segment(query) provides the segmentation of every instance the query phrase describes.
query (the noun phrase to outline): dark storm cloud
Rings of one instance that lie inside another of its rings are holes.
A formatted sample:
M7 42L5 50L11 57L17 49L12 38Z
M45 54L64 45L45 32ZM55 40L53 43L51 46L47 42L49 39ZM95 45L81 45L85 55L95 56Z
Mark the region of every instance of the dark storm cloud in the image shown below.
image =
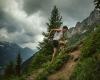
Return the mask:
M0 29L5 28L6 29L8 33L12 33L18 31L16 32L20 32L21 31L21 27L19 23L19 21L15 20L11 15L6 13L2 10L0 12Z
M70 23L71 21L75 21L73 22L83 20L85 18L86 18L93 9L94 8L93 4L93 0L24 0L24 4L23 9L29 14L31 14L35 12L40 10L41 11L47 16L45 16L47 19L48 16L46 15L50 15L51 9L51 7L52 9L54 5L58 5L57 6L60 10L61 14L63 17L64 22Z
M5 28L6 29L8 33L13 33L17 31L20 31L20 29L16 27L18 26L14 24L10 24L5 22L6 23L0 23L0 29Z
M73 0L75 1L69 0L69 2L67 3L68 0L66 0L66 2L64 4L65 5L62 5L62 7L61 8L62 14L66 14L68 16L72 17L72 18L77 20L81 20L88 16L90 12L94 9L93 2L93 0ZM58 5L60 8L61 5ZM64 3L62 1L62 4ZM63 1L64 1L64 0L61 0Z
M48 11L49 7L51 7L53 0L24 0L24 9L27 13L31 14L38 11L39 10Z
M72 27L77 23L75 22L82 20L89 15L89 14L93 9L93 0L0 0L0 41L4 41L3 40L14 42L21 45L28 46L32 46L32 47L37 44L32 44L37 41L41 41L43 37L42 34L42 32L46 31L46 27L47 28L45 23L47 22L48 18L50 15L50 13L54 5L57 5L58 9L59 7L60 12L63 17L63 20L65 24L67 24Z

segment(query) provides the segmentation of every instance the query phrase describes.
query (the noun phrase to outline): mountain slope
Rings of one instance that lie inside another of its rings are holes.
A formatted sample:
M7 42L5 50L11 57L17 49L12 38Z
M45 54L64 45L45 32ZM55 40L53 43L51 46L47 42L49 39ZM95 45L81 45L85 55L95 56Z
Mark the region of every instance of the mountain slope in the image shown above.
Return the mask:
M98 80L100 79L99 75L100 77L99 73L100 75L100 71L98 71L100 68L98 67L100 62L99 63L100 59L99 59L100 57L98 53L100 53L100 33L99 35L100 31L99 33L98 28L100 29L100 11L94 10L90 15L90 16L86 18L86 19L81 22L78 22L75 27L70 29L70 32L72 29L71 35L72 33L72 38L71 36L70 41L71 45L76 44L78 42L82 41L82 44L85 44L81 46L83 47L81 48L85 51L84 52L80 51L78 52L76 51L71 53L71 54L75 53L77 56L77 53L80 53L80 59L82 59L81 57L84 55L83 62L80 60L77 62L78 61L74 62L73 60L66 61L68 62L64 64L62 68L56 72L52 74L48 77L48 80ZM88 40L86 40L89 35L91 35L92 38L89 37ZM88 56L90 59L84 57ZM97 54L92 54L92 53L96 53ZM90 56L93 55L95 56ZM92 75L92 79L91 77ZM74 56L75 58L75 55Z
M52 64L47 66L50 67L48 70L51 71L49 75L46 75L45 74L45 71L43 72L44 69L42 68L36 69L32 71L30 75L29 74L25 80L60 80L64 80L68 79L71 75L72 72L78 61L76 60L79 60L80 54L80 47L79 45L76 49L75 47L75 50L69 53L67 53L63 54L66 55L61 59L64 60L64 64L59 67L57 66L56 69L58 70L53 71L53 74L51 70L52 68L52 70L56 67L51 67L50 66L54 65ZM48 77L48 79L42 78L44 75L46 76L44 77ZM39 78L37 79L37 78L39 75L40 73L41 75L40 79ZM67 55L71 56L69 57L69 59ZM58 60L58 65L60 64ZM59 61L60 58L58 58ZM56 66L55 64L54 66ZM47 74L47 71L46 73Z
M62 55L57 55L55 58L54 62L51 64L50 62L52 54L47 54L49 51L44 52L42 49L35 54L35 56L33 56L29 62L30 62L30 65L26 68L29 69L28 75L27 75L23 78L26 80L99 80L100 78L100 67L99 69L100 63L100 54L97 53L100 53L100 31L97 31L100 26L96 26L100 24L100 15L98 11L94 10L90 15L90 16L81 22L78 22L75 27L71 28L70 31L72 36L70 37L68 46L64 49L65 50L58 53ZM83 51L79 48L81 47L76 48L81 44L82 44ZM92 35L91 36L91 37L88 36Z
M88 17L81 22L77 22L75 27L70 28L71 33L72 35L77 34L77 33L82 34L86 32L88 32L86 31L90 29L91 30L95 29L96 25L100 25L100 11L99 10L95 10L93 11L92 11Z
M75 27L70 28L69 30L71 34L71 37L69 39L69 46L72 45L74 45L81 41L86 37L93 31L95 31L98 25L100 25L100 11L99 10L95 10L93 11L92 11L88 17L82 21L81 22L77 22Z
M74 60L78 58L79 58L80 54L80 50L78 50L80 49L76 50L71 53L70 52L70 56L74 57L71 59L68 60L70 61L66 61L68 62L64 64L62 68L55 73L50 75L48 78L48 80L69 80L70 76L71 76L72 72L74 69L77 63L78 62Z
M82 51L80 60L74 70L70 78L70 80L84 80L82 79L87 80L100 80L100 26L98 26L98 28L87 37L84 41L81 51L81 53Z

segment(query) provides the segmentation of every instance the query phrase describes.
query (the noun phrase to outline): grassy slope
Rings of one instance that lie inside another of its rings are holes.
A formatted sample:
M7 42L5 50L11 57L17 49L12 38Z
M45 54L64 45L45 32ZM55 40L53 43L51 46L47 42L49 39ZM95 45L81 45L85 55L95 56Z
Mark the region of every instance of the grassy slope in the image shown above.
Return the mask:
M78 59L80 55L80 49L78 48L78 49L70 53L70 56L71 56L70 59L66 63L64 63L64 65L58 71L52 74L50 76L48 76L48 80L68 80L70 78L71 74L73 71L78 61ZM73 57L72 59L71 57ZM76 60L77 59L77 60ZM75 61L76 60L76 61Z
M70 80L100 80L100 25L96 31L95 31L84 41L83 46L81 50L82 51L81 58L74 71L71 77L70 76Z

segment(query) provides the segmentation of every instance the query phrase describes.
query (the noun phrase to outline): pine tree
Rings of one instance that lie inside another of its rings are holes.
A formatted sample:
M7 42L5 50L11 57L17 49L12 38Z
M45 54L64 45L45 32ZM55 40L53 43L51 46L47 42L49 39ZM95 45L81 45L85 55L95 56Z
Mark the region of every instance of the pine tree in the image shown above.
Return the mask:
M52 29L61 27L62 23L62 15L61 17L58 9L55 5L53 9L53 11L52 9L50 20L49 18L49 23L47 23L48 28L48 32L49 31Z
M5 78L8 78L12 76L13 74L14 76L14 66L13 62L11 62L6 66L5 70L4 74L5 72L4 76L5 74Z
M100 9L100 0L94 0L95 6L96 9Z
M21 65L22 61L20 53L17 55L16 65L15 66L15 70L16 76L20 76L21 74Z
M50 48L51 49L51 46L49 42L48 44L48 33L52 30L50 29L60 28L63 23L62 22L62 16L61 16L59 11L57 7L55 5L53 9L54 10L52 10L50 18L48 23L47 24L47 29L48 27L47 31L49 32L45 33L43 32L44 39L42 43L41 41L39 45L40 49L42 49L46 48L46 50L49 50L47 48ZM50 35L50 38L53 38L54 32ZM53 50L51 50L51 51L52 51Z
M32 68L34 67L35 68L39 68L43 67L44 63L49 62L51 59L53 51L53 48L51 42L48 38L49 35L47 34L49 33L51 29L60 28L62 25L62 16L60 16L60 13L57 7L55 5L53 9L51 12L51 14L47 24L47 32L43 32L43 34L44 38L42 42L40 42L38 47L37 47L39 50L36 54L34 59L32 63L32 65L33 63Z

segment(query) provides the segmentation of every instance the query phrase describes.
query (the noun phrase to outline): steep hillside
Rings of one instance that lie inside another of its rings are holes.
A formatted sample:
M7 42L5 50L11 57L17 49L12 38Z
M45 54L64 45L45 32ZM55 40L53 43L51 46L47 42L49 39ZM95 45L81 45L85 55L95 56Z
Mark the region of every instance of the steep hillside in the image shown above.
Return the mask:
M99 72L100 67L99 69L100 63L100 53L99 55L100 51L100 27L98 27L97 30L91 33L90 36L89 36L83 41L83 45L76 50L70 53L69 54L74 58L70 58L69 61L66 62L59 70L54 73L50 75L49 75L47 80L99 80L100 78L100 70Z
M75 68L75 71L74 69L72 76L71 74L70 80L84 80L82 79L87 80L100 80L100 26L98 26L98 28L89 36L85 39L81 50L82 54L81 52L81 56L80 60Z
M28 65L24 68L26 69L25 74L16 79L14 78L10 80L99 80L100 78L100 67L99 69L100 63L100 54L99 56L100 50L100 25L99 27L100 21L100 12L98 10L94 10L90 15L90 16L85 19L81 22L78 22L75 27L69 29L70 33L71 33L71 37L69 38L69 42L66 48L63 48L65 49L58 52L59 55L56 55L54 62L51 64L52 51L51 47L48 46L48 42L50 45L50 43L45 37L44 41L46 42L40 44L43 44L45 43L46 47L43 47L43 45L42 46L43 49L41 49L32 57L28 60L27 61L25 65L28 63Z
M90 15L90 16L81 22L78 22L75 27L70 29L70 31L72 36L70 37L68 47L67 46L64 52L67 55L63 55L63 56L62 58L60 54L60 58L58 54L58 57L54 60L56 61L52 64L50 64L50 54L49 56L43 55L42 56L42 51L39 52L33 61L32 66L33 64L33 70L34 68L35 70L37 69L36 75L35 73L34 75L34 69L31 75L30 73L30 76L26 79L28 80L28 79L32 80L30 79L39 80L48 80L46 79L53 80L67 80L65 79L70 78L70 76L72 77L72 74L70 73L73 73L74 69L78 62L76 61L75 63L73 59L71 59L71 54L74 54L74 58L76 54L77 56L77 46L84 43L84 41L89 35L95 33L93 32L97 31L98 27L97 25L99 25L100 21L100 16L99 14L100 12L96 10L94 10ZM71 80L75 80L73 79L75 78L71 78ZM75 79L78 80L82 80L80 79ZM81 53L80 49L79 52L80 53ZM37 62L40 64L35 63ZM97 47L96 44L95 47ZM44 58L41 57L45 56L44 57ZM84 47L83 45L82 48ZM93 45L92 43L91 45ZM90 49L89 51L91 51ZM47 60L48 58L48 62ZM71 66L72 65L74 66Z
M80 55L81 51L80 53L80 48L78 48L78 49L70 53L70 56L74 58L70 58L69 61L66 62L61 68L62 69L59 69L56 73L52 74L49 76L48 75L48 80L69 80L70 77L78 61L77 61L79 59ZM77 60L76 60L76 59L77 59Z
M75 27L70 28L69 30L71 34L71 38L69 40L69 45L71 45L78 44L76 43L82 40L87 36L88 36L88 33L89 35L92 31L96 30L98 24L99 26L100 24L100 11L99 10L95 10L91 12L89 16L90 17L88 17L81 22L77 22Z

